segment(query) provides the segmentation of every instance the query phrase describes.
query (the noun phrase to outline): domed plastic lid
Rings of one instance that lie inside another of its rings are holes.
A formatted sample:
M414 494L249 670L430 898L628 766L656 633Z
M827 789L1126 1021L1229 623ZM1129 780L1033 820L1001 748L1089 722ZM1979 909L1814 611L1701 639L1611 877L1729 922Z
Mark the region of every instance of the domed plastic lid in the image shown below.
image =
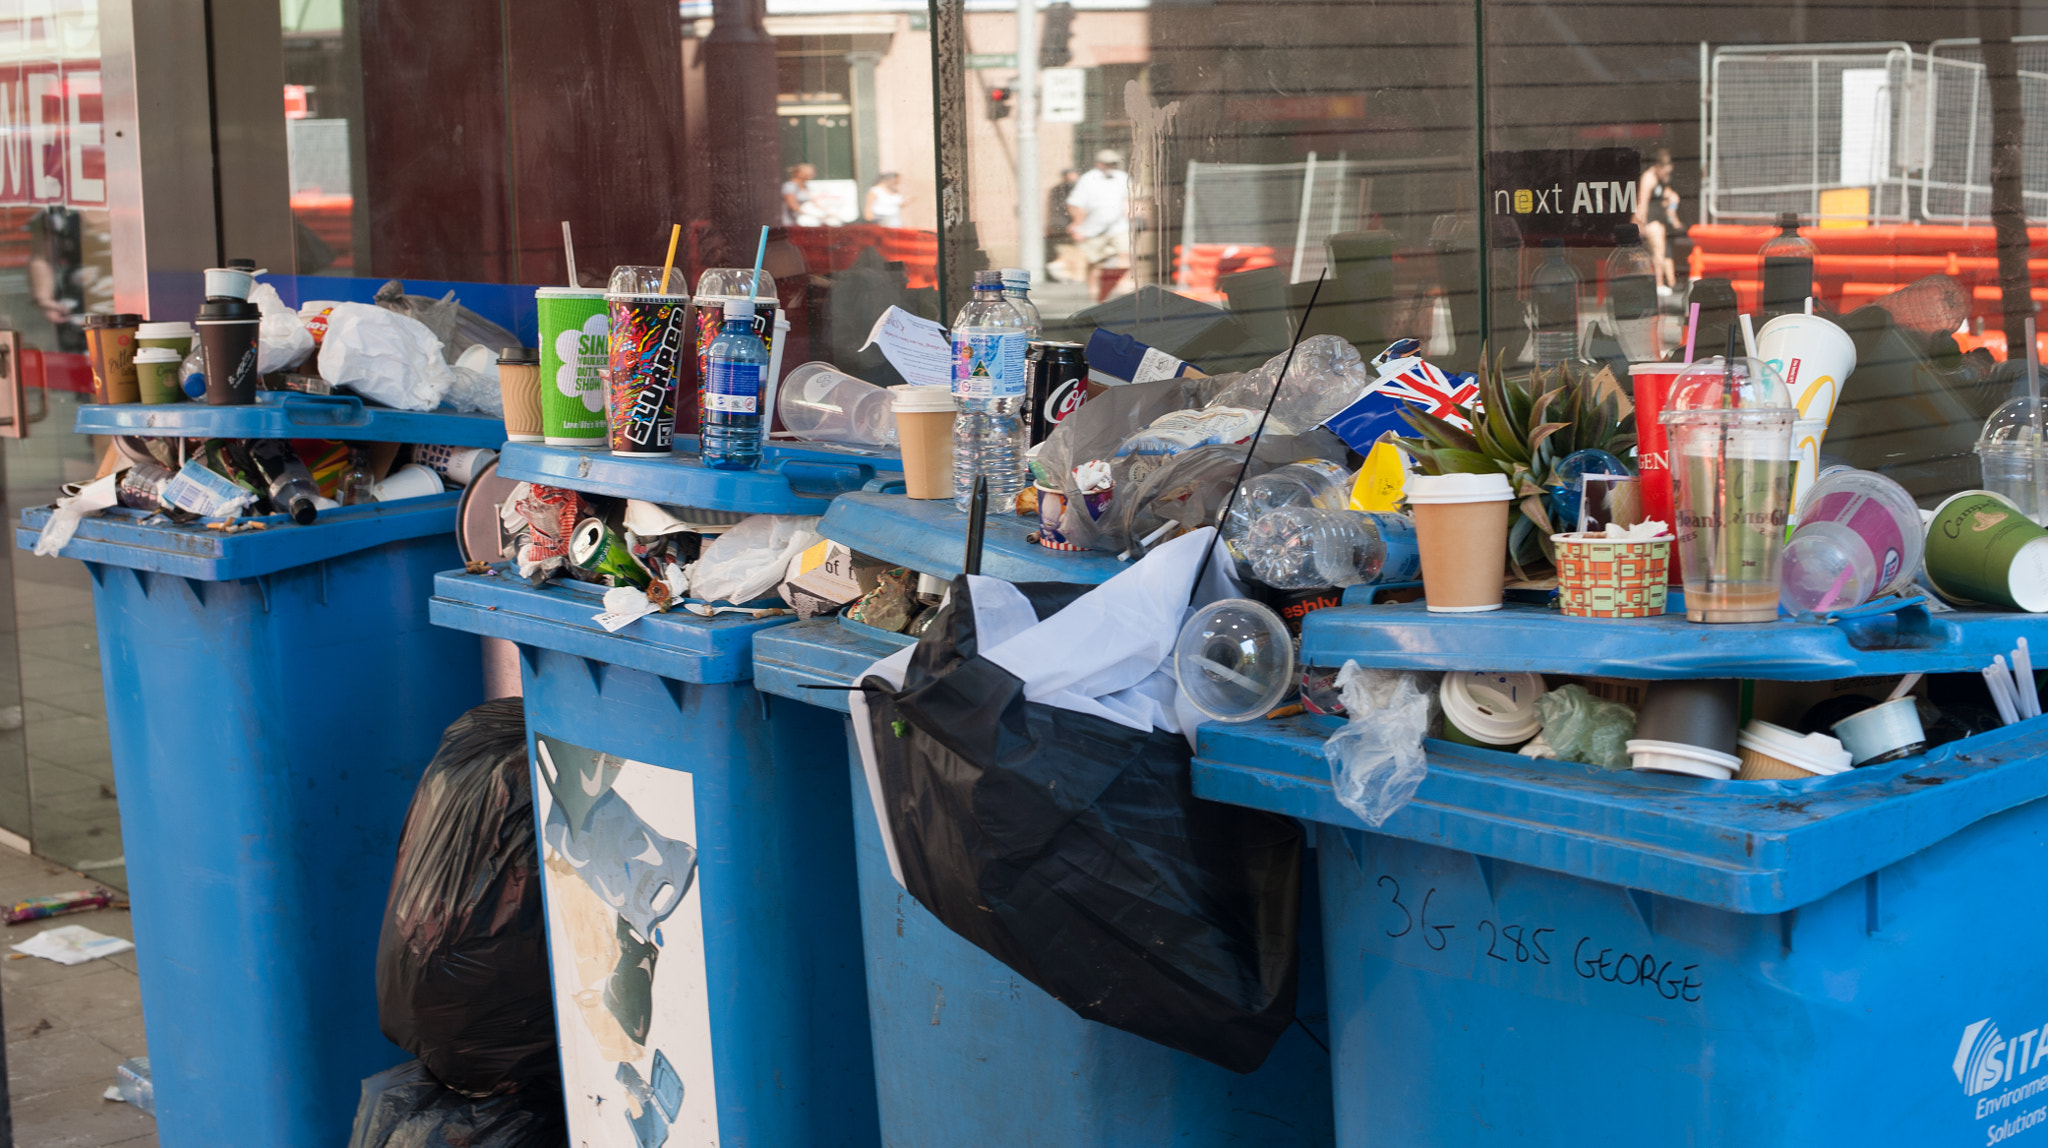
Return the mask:
M1259 719L1274 709L1292 688L1295 672L1293 641L1280 617L1271 608L1247 599L1223 599L1195 611L1185 623L1177 640L1172 664L1182 692L1202 714L1223 722L1241 722Z
M773 277L764 271L760 274L757 287L752 269L732 268L710 268L701 273L694 292L699 298L746 298L753 287L752 297L758 301L773 302L777 299L777 289Z
M1769 417L1789 417L1795 405L1778 369L1761 359L1740 357L1730 360L1717 356L1690 364L1672 383L1663 421L1667 423L1694 421L1703 418L1726 418L1731 411L1752 412Z
M2048 405L2040 413L2040 423L2036 423L2036 400L2023 396L2010 400L2001 406L1986 420L1976 447L1977 453L2010 453L2037 454L2048 453L2036 426L2048 428Z

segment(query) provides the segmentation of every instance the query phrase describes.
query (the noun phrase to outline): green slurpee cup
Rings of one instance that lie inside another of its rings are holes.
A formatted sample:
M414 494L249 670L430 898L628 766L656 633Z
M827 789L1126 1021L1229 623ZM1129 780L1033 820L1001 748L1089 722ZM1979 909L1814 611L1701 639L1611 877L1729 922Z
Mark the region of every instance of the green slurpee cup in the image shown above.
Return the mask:
M2036 612L2048 611L2048 531L2035 524L2011 502L1989 491L1967 491L1948 498L1936 509L1927 529L1925 566L1934 585L1944 596L1959 600Z
M536 290L541 359L540 388L543 441L551 446L603 447L607 440L606 390L603 382L609 354L609 322L604 290L545 287Z

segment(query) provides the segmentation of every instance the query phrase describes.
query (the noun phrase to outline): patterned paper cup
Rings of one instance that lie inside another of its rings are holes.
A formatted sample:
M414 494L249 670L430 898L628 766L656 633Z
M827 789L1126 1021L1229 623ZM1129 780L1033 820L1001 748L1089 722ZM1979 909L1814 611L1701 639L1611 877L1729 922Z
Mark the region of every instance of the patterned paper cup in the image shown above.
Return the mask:
M1651 539L1616 539L1593 533L1569 533L1550 536L1555 548L1561 609L1565 615L1596 618L1631 618L1656 616L1665 613L1671 540L1669 535Z

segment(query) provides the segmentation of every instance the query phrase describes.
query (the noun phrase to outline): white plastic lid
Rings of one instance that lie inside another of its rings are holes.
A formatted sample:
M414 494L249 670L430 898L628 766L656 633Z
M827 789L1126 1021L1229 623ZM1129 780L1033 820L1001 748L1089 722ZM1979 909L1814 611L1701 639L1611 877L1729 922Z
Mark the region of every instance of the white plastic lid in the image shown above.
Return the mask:
M1513 496L1506 475L1495 472L1486 474L1471 474L1461 473L1438 475L1408 474L1405 481L1405 493L1410 504L1452 504L1477 502L1510 501Z
M894 411L902 413L949 412L957 410L957 404L949 387L903 385L889 388Z
M189 338L196 337L196 330L191 323L183 321L143 322L137 329L136 339L165 338Z
M604 289L575 287L549 287L544 286L535 289L536 297L559 298L602 298L606 293Z
M1852 755L1838 739L1821 733L1802 734L1763 720L1752 720L1738 735L1739 746L1818 775L1829 775L1845 772L1852 767Z
M1176 642L1173 663L1182 694L1205 715L1223 722L1244 722L1263 717L1280 703L1294 683L1295 669L1293 642L1280 616L1267 606L1245 599L1223 599L1195 611L1184 624Z
M729 299L723 303L723 313L726 321L732 321L740 318L749 321L754 320L756 313L755 303L751 300L744 299Z
M134 353L133 361L140 363L180 362L184 357L175 348L161 347L138 347Z
M1444 674L1439 694L1445 718L1474 739L1498 745L1516 745L1538 734L1542 725L1534 704L1547 688L1539 674L1453 671Z
M1732 778L1740 766L1740 759L1733 755L1688 744L1650 740L1629 740L1624 745L1631 758L1631 768L1637 771L1667 773L1724 781Z

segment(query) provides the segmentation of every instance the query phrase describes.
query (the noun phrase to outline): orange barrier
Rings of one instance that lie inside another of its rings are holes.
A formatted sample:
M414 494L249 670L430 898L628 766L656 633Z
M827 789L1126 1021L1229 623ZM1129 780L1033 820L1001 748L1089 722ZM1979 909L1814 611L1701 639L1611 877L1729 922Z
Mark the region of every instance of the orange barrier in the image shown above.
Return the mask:
M291 197L290 206L295 217L334 251L334 261L325 270L354 270L353 255L352 197L347 195L320 195L302 194Z
M788 240L805 256L807 270L813 274L827 274L852 267L864 250L877 247L884 262L899 262L905 265L907 286L911 288L937 287L938 238L935 232L904 228L891 228L870 224L852 224L838 227L793 227L787 229Z
M1219 244L1175 245L1174 251L1175 281L1179 293L1208 301L1221 301L1223 297L1217 285L1221 277L1239 272L1277 266L1282 259L1292 260L1293 250L1261 245Z

